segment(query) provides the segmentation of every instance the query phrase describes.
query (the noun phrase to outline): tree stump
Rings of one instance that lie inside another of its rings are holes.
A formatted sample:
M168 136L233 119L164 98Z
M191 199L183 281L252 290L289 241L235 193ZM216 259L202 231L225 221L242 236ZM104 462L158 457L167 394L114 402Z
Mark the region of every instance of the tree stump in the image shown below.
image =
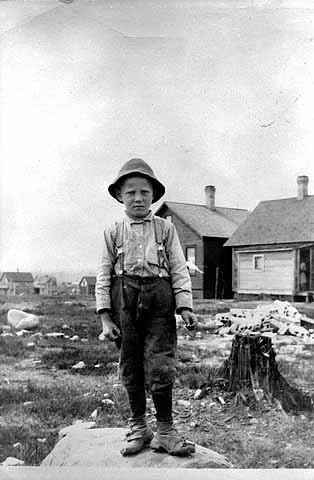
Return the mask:
M229 392L234 393L237 402L241 398L245 402L252 398L259 403L263 401L279 403L285 411L313 410L313 399L301 392L295 387L289 384L286 380L280 373L275 358L276 353L273 348L271 338L261 335L247 334L245 335L237 334L233 341L230 356L218 370L218 377L223 378L225 386Z

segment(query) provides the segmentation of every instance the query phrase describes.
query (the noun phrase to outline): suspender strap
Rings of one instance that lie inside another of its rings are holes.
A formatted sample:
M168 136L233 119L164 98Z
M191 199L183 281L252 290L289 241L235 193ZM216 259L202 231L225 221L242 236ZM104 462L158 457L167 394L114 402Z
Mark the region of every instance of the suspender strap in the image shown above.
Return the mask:
M154 217L153 222L154 220L155 239L157 246L158 263L159 269L159 275L162 276L161 269L164 268L169 274L166 264L165 260L166 256L164 243L163 234L163 224L161 218L159 221L158 217Z
M119 222L116 222L116 239L115 244L117 259L116 261L119 261L119 274L122 275L124 271L124 255L123 246L124 226L124 222L123 220Z

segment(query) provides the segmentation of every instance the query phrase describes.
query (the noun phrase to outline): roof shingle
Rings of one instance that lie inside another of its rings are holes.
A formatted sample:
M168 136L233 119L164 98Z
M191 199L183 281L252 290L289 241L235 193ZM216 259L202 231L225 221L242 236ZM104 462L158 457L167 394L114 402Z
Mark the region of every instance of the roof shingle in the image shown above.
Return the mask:
M165 201L157 211L156 214L166 205L170 210L180 218L201 237L207 236L210 237L229 238L241 222L242 223L247 217L249 212L247 210L221 207L216 207L215 211L210 210L207 206L194 204Z
M314 241L314 195L306 196L302 201L295 198L290 198L266 201L260 202L244 223L240 225L225 245L228 246L237 246L260 245L288 243L310 242Z
M33 276L30 272L3 272L1 276L2 278L5 274L9 281L10 280L16 282L32 282L34 281Z

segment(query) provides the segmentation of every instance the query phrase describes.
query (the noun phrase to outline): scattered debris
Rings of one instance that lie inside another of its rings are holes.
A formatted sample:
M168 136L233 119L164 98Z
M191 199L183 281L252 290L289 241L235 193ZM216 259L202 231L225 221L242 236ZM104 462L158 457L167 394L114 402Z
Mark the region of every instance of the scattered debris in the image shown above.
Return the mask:
M314 339L314 332L301 326L301 323L311 323L311 319L299 313L297 309L288 302L277 300L271 304L263 305L259 305L254 309L231 308L229 312L216 314L215 319L216 322L221 322L222 326L215 331L222 336L230 334L233 335L238 333L245 334L260 334L272 338L276 335L293 335L304 339L310 337Z

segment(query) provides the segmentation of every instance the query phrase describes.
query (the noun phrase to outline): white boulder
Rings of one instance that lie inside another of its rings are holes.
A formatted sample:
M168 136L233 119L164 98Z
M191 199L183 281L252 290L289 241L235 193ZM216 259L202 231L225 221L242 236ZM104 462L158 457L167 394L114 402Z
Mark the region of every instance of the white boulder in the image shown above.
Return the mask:
M21 460L14 457L8 457L0 464L3 466L23 466L25 464L24 461Z
M7 314L7 321L9 325L10 325L17 330L21 330L24 329L26 330L35 328L39 326L40 322L39 317L36 315L27 313L23 311L15 309L10 309Z

